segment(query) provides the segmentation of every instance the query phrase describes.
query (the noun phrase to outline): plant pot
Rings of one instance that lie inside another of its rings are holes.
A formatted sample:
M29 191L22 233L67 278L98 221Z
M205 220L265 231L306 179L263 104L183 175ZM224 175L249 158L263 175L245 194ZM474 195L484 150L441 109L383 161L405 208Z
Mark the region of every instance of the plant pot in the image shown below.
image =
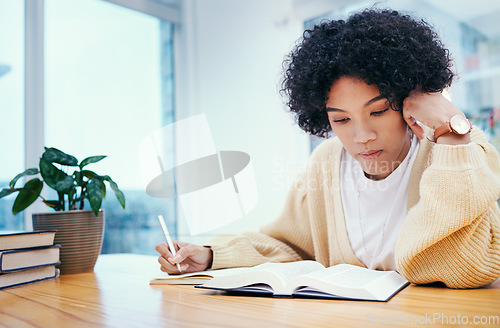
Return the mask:
M103 210L100 211L97 217L89 210L77 210L73 211L63 211L33 214L32 217L34 230L57 230L54 243L61 245L60 256L61 263L58 267L61 274L72 274L89 272L93 271L97 258L101 251L104 232L104 223L105 219Z

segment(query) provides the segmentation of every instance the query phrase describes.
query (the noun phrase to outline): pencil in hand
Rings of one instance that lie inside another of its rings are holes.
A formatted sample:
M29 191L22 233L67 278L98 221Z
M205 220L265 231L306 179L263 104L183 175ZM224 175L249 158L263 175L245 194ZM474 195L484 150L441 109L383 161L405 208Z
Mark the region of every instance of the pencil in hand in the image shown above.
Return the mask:
M165 223L164 219L162 215L158 215L158 218L164 234L166 238L169 249L173 256L177 255L176 254L175 248L174 246L167 227ZM181 268L179 263L176 264L176 265L178 269L179 273L182 273Z

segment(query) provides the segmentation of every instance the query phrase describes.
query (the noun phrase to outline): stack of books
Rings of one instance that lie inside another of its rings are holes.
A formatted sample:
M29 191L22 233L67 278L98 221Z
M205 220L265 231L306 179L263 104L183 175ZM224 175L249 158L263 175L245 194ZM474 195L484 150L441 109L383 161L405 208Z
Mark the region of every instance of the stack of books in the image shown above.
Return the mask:
M60 271L55 267L60 263L59 256L60 245L54 245L54 239L56 231L50 230L42 231L16 232L4 231L0 231L0 289L16 286L57 277Z

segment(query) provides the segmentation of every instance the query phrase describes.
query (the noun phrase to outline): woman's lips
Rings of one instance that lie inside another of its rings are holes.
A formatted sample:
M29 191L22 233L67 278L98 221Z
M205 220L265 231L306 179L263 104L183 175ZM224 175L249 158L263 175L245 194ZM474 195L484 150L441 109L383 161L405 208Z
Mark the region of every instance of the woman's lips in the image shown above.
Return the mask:
M379 157L381 155L382 151L383 150L369 150L371 151L366 151L358 153L358 155L364 159L369 160L375 159Z

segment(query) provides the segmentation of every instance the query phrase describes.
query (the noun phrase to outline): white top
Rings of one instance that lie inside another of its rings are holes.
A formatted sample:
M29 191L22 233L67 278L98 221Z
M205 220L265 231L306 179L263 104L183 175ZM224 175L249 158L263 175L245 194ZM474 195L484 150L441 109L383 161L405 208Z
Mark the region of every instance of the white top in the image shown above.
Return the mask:
M407 194L411 170L419 147L419 139L413 135L409 152L401 164L385 179L375 181L366 177L358 162L343 149L340 171L341 194L348 236L352 249L359 260L369 269L386 270L396 270L394 256L397 237L401 226L406 216Z

